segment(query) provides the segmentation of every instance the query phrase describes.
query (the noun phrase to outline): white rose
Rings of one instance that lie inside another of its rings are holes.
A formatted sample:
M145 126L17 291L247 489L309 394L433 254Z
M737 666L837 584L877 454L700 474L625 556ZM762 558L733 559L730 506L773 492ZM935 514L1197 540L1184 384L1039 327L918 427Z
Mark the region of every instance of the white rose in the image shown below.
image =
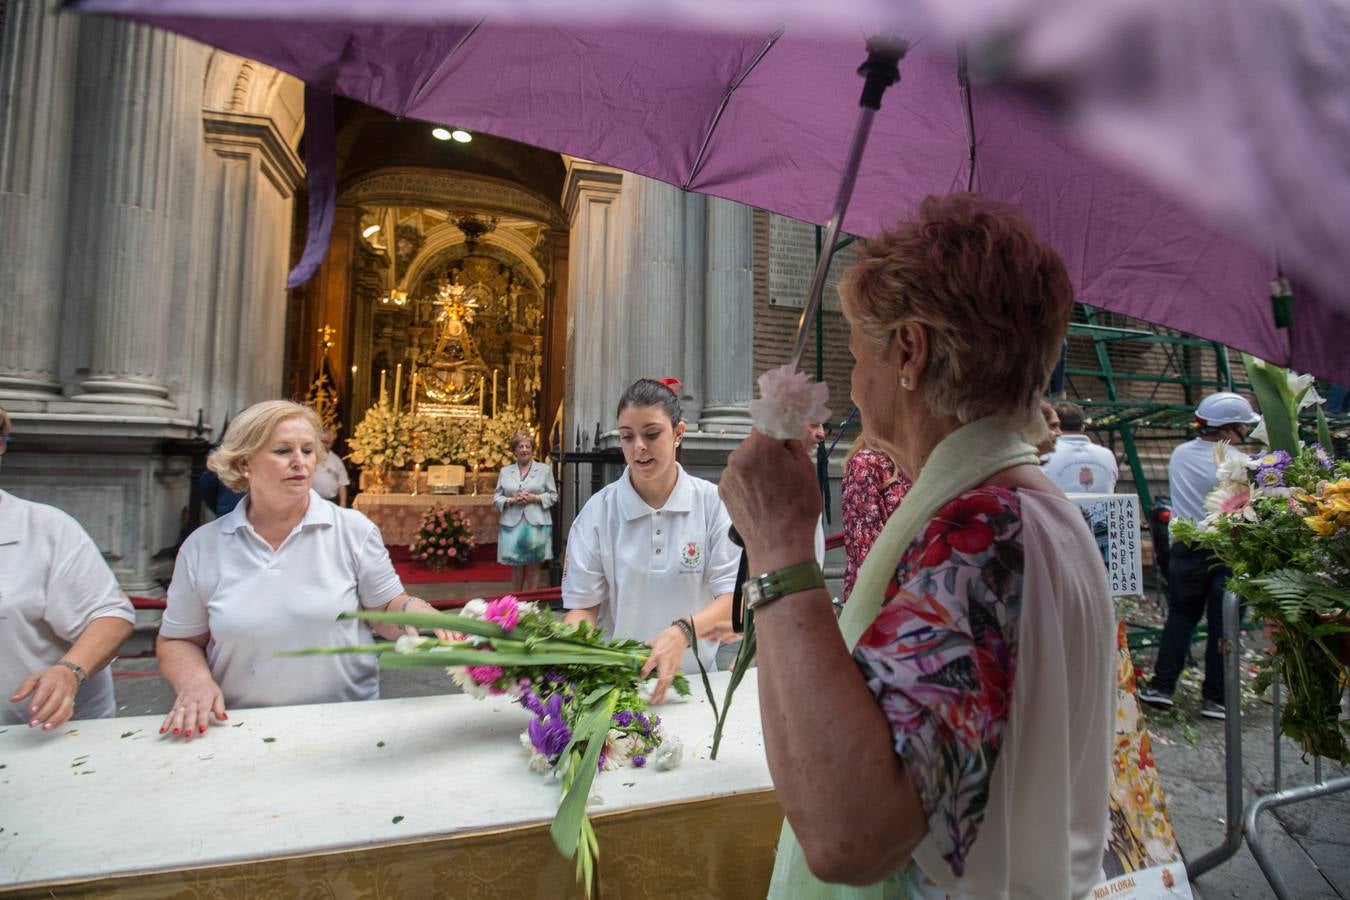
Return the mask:
M679 766L682 761L683 751L683 745L678 738L672 737L665 740L650 757L652 767L659 771L669 771Z

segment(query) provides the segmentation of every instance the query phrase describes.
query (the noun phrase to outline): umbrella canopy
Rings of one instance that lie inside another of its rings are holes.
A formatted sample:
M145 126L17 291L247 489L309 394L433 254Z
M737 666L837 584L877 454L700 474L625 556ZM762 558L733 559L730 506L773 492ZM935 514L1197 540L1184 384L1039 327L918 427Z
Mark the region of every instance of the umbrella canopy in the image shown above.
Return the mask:
M530 25L516 20L387 25L320 20L278 29L274 18L297 14L305 3L270 2L272 20L179 14L171 0L118 0L120 12L290 72L308 83L399 115L492 133L820 224L827 219L855 116L860 81L854 71L865 55L861 38L778 29L755 34L658 26ZM844 229L865 236L898 219L926 195L970 188L1022 205L1042 235L1063 255L1081 301L1217 340L1328 377L1350 382L1350 358L1335 338L1350 331L1350 314L1309 297L1296 299L1293 328L1276 328L1269 296L1274 254L1254 253L1138 180L1083 152L1052 117L1018 96L977 88L967 118L955 52L922 40L901 64L902 82L889 91L876 118ZM189 0L180 9L200 11L201 3Z

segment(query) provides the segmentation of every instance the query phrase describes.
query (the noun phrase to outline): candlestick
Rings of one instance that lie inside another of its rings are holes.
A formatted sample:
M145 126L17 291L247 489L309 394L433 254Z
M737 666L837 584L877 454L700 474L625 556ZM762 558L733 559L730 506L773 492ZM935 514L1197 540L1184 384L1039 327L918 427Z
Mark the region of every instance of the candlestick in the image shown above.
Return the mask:
M379 398L379 404L381 408L387 408L388 402L386 391L386 383L387 369L382 369L380 377Z
M498 404L497 406L497 388L498 370L494 368L492 372L492 416L494 419L497 415Z
M507 403L509 411L514 409L513 400L513 377L508 374L507 383Z
M484 414L486 409L485 404L485 377L480 375L479 384L480 391L479 404L480 414Z
M419 374L415 369L412 374L411 381L410 413L415 416L417 411L418 387L418 382Z
M396 416L398 414L401 401L402 362L396 365L396 371L394 383L393 406L393 411Z

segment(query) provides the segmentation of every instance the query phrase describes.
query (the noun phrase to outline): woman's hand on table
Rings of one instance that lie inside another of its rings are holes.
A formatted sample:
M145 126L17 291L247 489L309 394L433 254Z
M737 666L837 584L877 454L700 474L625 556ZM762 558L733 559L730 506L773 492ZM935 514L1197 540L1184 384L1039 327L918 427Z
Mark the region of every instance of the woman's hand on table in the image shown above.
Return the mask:
M639 674L645 679L654 669L657 674L657 681L651 695L651 702L655 704L662 703L675 675L680 671L683 655L689 644L684 633L679 627L673 625L657 633L645 643L653 650Z
M65 723L73 715L78 684L76 676L72 670L62 665L52 665L28 676L9 699L13 703L21 703L31 697L27 711L29 728L40 727L49 731Z
M806 453L801 440L772 439L752 430L751 435L731 454L719 482L719 493L738 532L754 569L764 571L815 558L815 528L822 511L821 496L817 486L815 466Z
M207 676L188 680L179 692L169 713L161 726L160 733L183 737L187 741L196 736L204 735L213 715L217 722L223 722L228 718L221 690L212 678Z

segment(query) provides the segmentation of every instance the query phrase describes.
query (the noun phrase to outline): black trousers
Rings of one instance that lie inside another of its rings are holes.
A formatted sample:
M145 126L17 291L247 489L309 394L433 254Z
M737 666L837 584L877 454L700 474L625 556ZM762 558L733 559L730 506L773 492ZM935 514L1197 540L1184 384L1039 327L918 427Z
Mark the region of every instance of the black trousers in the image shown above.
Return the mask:
M1169 569L1169 611L1161 637L1151 688L1171 695L1184 666L1192 635L1202 615L1207 618L1208 637L1205 654L1205 669L1202 691L1203 699L1222 704L1224 700L1224 673L1220 642L1222 638L1222 600L1225 582L1231 571L1220 565L1212 552L1177 543L1171 546Z

